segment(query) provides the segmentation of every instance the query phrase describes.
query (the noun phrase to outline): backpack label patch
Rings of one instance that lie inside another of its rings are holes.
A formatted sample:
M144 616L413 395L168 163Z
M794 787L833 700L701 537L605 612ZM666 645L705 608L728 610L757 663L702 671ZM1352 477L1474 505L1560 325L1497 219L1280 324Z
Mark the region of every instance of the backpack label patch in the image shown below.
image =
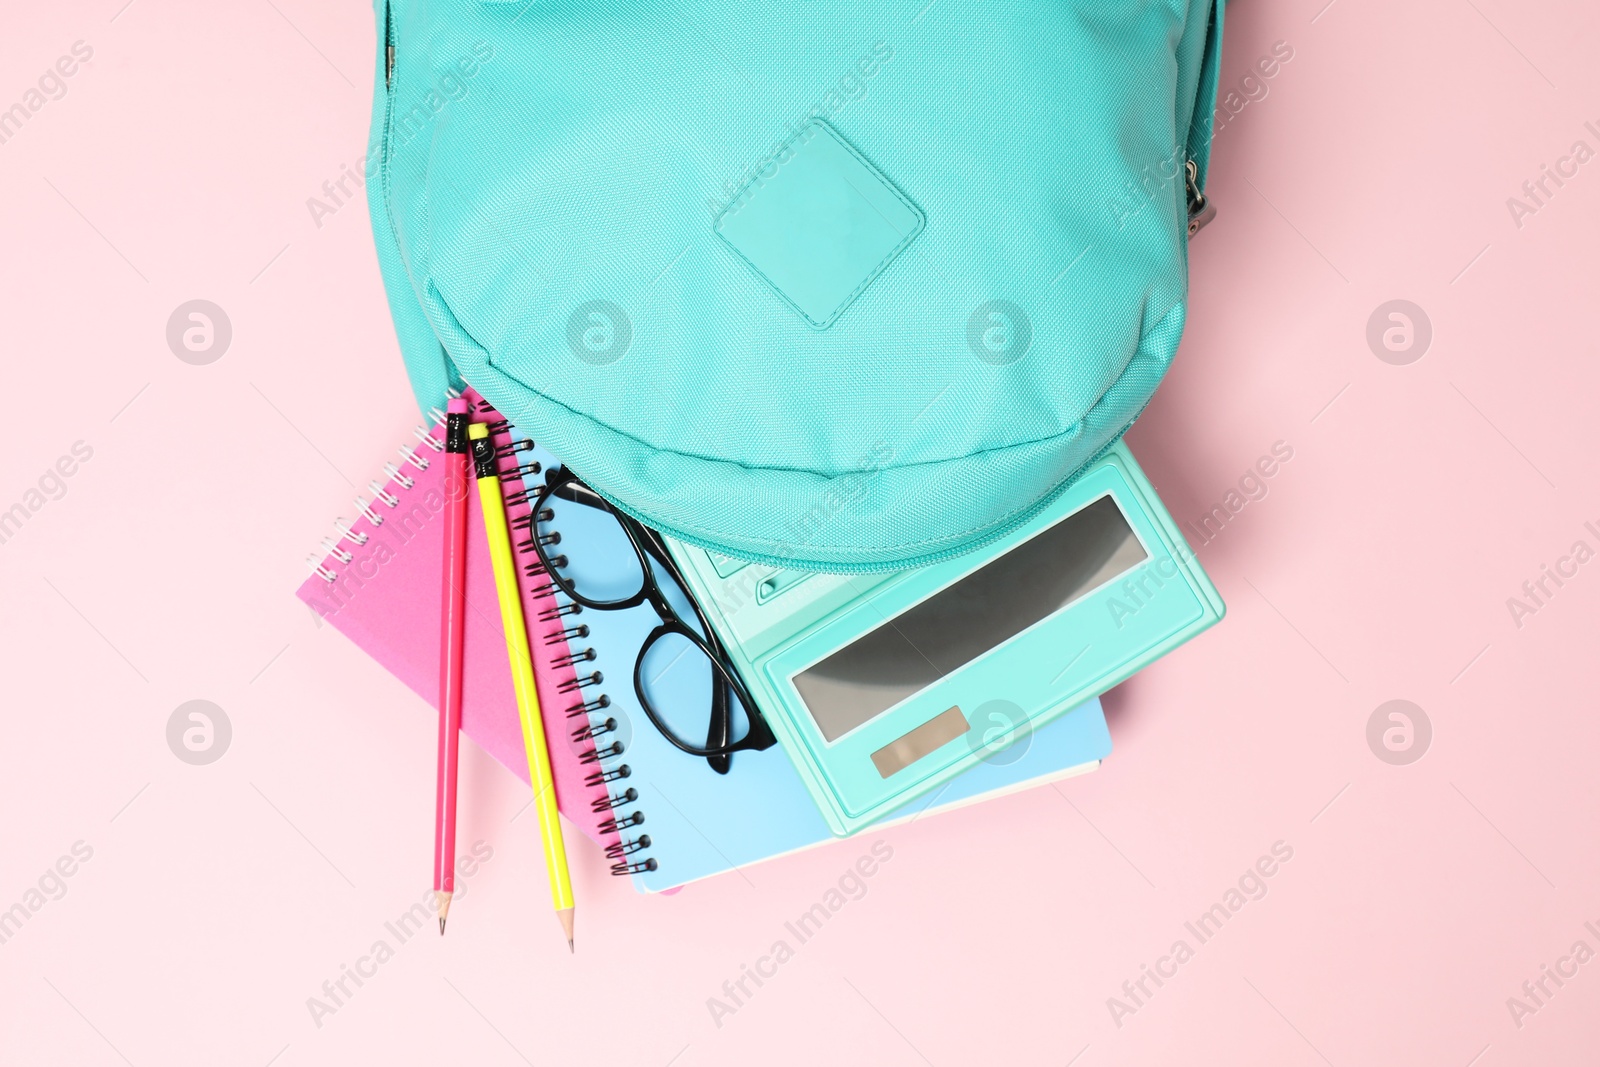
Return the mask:
M769 166L754 175L712 222L718 236L815 329L827 329L920 233L926 221L922 211L824 122L813 120L801 128L773 157Z

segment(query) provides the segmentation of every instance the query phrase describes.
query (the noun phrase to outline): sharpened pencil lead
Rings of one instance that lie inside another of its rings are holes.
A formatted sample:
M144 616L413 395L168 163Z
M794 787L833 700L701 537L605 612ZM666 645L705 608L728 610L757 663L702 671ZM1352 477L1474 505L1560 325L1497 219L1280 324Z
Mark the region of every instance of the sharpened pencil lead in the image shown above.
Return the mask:
M439 920L439 931L442 937L445 931L446 919L442 917Z
M575 950L574 943L573 939L569 939L569 953L575 954Z

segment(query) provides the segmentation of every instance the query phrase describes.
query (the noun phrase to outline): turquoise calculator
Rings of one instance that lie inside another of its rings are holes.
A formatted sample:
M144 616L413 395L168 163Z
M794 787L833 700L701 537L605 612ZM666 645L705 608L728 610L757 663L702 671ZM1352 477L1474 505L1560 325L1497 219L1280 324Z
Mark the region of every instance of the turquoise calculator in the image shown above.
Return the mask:
M1029 523L989 546L952 559L903 572L843 575L793 571L733 559L666 538L668 547L756 701L835 833L844 836L950 780L993 751L978 709L1005 708L1013 732L1028 731L1114 686L1223 618L1225 606L1130 453L1120 441Z

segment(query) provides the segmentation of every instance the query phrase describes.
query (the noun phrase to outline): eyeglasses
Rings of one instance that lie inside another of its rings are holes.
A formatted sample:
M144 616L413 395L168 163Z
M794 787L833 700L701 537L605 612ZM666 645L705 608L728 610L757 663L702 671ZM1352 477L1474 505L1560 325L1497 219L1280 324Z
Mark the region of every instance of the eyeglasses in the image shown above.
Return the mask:
M691 597L658 534L617 510L564 466L546 472L545 483L532 499L533 545L547 576L562 593L587 610L618 611L648 603L660 620L643 641L634 665L633 684L641 706L657 730L680 751L703 758L719 773L728 773L735 751L768 749L777 741L741 680L728 662L725 650L698 604ZM588 507L612 520L592 532L586 528L583 544L563 544L550 503L552 498ZM692 689L681 673L701 659L710 665L709 721L705 702L685 695ZM686 613L673 605L673 599L686 606Z

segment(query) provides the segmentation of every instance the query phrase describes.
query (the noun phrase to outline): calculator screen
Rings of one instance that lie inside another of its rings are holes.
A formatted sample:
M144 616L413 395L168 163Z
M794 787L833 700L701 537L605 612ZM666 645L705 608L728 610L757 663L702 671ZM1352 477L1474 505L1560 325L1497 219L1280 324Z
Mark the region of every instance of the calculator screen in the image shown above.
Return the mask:
M871 630L794 677L794 683L825 739L831 742L1129 570L1148 556L1115 499L1108 493L911 608Z

